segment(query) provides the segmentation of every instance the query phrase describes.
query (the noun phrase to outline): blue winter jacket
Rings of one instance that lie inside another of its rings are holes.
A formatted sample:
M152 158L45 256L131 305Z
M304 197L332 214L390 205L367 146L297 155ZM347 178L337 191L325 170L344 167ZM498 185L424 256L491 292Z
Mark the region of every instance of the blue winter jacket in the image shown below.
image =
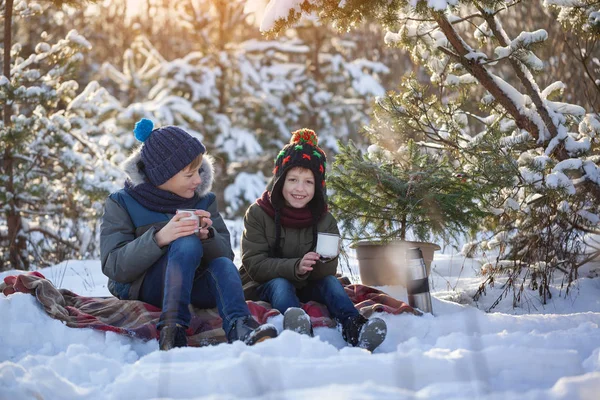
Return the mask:
M103 273L109 278L108 289L115 296L121 299L138 299L140 288L147 270L167 252L169 246L159 247L155 240L154 236L174 215L149 210L134 199L122 189L110 195L106 201L101 226L101 261ZM205 155L201 169L202 182L197 192L201 197L195 208L209 211L211 214L213 237L202 241L204 250L202 264L219 257L227 257L233 260L234 256L231 246L229 232L218 210L216 198L210 191L213 179L213 171L211 158ZM125 164L125 170L134 184L143 183L143 176L137 168L136 163L140 153L135 153Z

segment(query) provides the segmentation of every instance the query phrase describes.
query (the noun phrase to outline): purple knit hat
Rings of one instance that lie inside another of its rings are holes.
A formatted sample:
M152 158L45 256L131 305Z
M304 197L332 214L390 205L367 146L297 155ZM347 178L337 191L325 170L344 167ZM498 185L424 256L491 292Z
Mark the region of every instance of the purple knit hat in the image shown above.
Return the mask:
M143 143L141 150L141 158L143 165L143 171L151 184L155 186L159 186L167 181L186 167L198 156L205 153L206 149L204 145L197 139L193 137L182 129L175 126L167 126L155 129L152 121L144 118L137 122L134 129L134 134L137 140Z

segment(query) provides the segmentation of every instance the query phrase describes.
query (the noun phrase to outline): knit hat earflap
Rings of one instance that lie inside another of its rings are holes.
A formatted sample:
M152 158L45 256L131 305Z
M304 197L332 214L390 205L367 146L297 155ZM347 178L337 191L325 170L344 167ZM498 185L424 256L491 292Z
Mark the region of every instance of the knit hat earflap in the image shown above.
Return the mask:
M133 131L136 139L143 143L141 150L141 158L142 164L140 168L144 173L152 185L157 186L163 184L190 164L196 157L206 152L206 148L197 138L193 137L181 128L174 126L167 126L155 129L152 121L144 118L137 122Z

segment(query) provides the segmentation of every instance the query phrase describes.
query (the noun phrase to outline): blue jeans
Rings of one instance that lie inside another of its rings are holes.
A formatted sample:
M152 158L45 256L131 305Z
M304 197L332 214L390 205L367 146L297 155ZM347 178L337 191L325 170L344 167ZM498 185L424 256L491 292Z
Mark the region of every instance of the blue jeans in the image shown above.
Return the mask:
M325 305L333 318L341 322L348 318L359 314L351 300L345 292L343 287L335 276L330 275L319 280L309 281L306 286L301 289L296 289L292 282L284 278L275 278L261 285L257 288L261 300L271 303L272 307L276 309L283 314L289 307L300 307L300 302L316 301Z
M140 290L140 300L161 308L162 311L158 325L159 330L165 324L176 323L188 327L191 320L191 316L188 305L192 304L199 308L212 308L216 306L223 321L223 328L227 335L232 327L234 321L239 318L250 315L243 293L241 281L238 270L231 260L225 257L217 258L209 262L207 266L200 267L203 254L203 248L201 240L196 235L191 235L174 240L169 246L168 252L149 268L146 274Z

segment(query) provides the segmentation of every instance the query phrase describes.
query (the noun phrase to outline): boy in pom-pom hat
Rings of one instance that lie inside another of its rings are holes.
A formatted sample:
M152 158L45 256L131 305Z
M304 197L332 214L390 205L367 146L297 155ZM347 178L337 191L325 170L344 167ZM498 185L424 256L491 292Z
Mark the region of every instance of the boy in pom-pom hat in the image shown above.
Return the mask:
M123 165L128 176L123 189L110 195L106 201L101 230L101 256L102 272L109 277L108 287L112 294L121 299L138 299L163 309L157 326L160 331L159 345L161 350L187 346L186 330L191 320L190 303L199 308L218 308L228 341L241 340L250 345L277 335L276 327L269 324L260 326L252 317L245 301L238 271L232 261L234 256L230 243L230 235L218 210L215 195L210 192L213 181L213 164L202 143L179 127L171 126L154 129L152 121L143 119L136 124L134 135L143 144ZM192 209L201 221L190 219L190 213L176 213L182 209Z
M385 322L378 318L365 319L356 309L336 277L338 258L323 261L315 251L318 232L339 235L337 221L327 209L326 187L325 183L326 155L318 145L318 139L314 131L306 128L293 132L292 140L277 154L272 178L261 198L249 207L244 218L244 228L241 245L242 266L240 271L247 299L267 301L284 315L284 328L312 335L312 328L309 317L300 307L300 301L305 302L312 300L325 304L333 317L341 324L343 337L349 344L373 350L384 340L387 328Z

